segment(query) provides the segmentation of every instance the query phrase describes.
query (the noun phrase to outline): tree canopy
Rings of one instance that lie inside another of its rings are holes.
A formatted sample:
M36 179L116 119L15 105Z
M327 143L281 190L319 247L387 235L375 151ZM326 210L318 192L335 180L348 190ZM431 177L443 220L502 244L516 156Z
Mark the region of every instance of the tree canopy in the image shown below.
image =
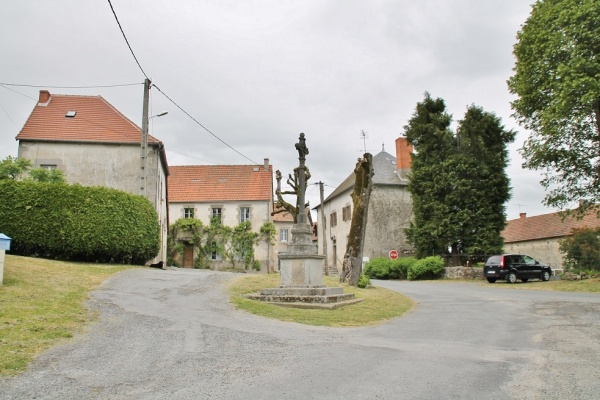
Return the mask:
M31 168L32 164L30 160L21 158L14 158L9 156L0 162L0 180L32 180L36 182L61 183L66 183L63 171L56 169L49 170L41 167L35 168ZM24 177L27 173L28 177Z
M525 159L523 167L544 171L545 175L541 182L548 191L544 201L546 205L567 208L571 202L580 201L578 212L582 214L600 200L600 2L596 0L538 0L533 6L531 14L518 34L514 52L516 59L514 74L508 81L509 90L518 97L512 104L514 115L522 126L530 130L530 136L520 151Z
M510 198L510 182L505 172L508 161L507 145L514 140L515 133L504 129L499 118L493 114L473 105L468 108L463 120L459 121L456 134L450 128L452 118L446 111L444 99L433 99L427 93L424 100L417 104L416 110L405 129L407 138L415 150L413 157L409 186L413 201L413 220L406 232L408 240L416 247L418 257L447 253L449 248L455 254L486 254L501 251L503 243L500 234L506 223L504 203Z

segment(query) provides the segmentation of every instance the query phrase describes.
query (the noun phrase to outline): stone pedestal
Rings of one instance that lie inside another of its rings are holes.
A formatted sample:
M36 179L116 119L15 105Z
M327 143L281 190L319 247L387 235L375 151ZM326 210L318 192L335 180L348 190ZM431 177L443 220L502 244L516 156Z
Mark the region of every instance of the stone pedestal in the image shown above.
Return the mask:
M292 240L288 247L288 252L279 255L280 265L281 284L278 288L264 289L258 294L246 295L251 299L264 301L283 306L303 308L336 308L362 301L362 299L355 299L353 294L345 294L342 287L326 287L323 283L323 272L325 256L317 254L317 250L311 239L312 234L311 227L307 224L301 223L293 225L292 232Z

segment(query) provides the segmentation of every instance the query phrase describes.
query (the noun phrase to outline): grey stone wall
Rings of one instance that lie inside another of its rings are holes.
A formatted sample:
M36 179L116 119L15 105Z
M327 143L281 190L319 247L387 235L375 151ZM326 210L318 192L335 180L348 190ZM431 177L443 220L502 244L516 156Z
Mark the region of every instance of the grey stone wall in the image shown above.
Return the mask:
M484 279L483 268L463 267L447 267L443 269L442 277L449 279Z

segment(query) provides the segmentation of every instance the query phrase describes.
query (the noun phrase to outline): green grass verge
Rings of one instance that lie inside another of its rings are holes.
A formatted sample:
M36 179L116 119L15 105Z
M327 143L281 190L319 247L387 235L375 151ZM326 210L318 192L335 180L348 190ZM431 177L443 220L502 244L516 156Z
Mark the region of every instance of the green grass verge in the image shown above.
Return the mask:
M537 281L529 281L525 283L518 281L514 284L509 284L503 281L498 281L494 284L484 283L487 285L502 288L529 290L537 290L554 291L600 293L600 278L593 278L591 279L587 279L574 281L566 280L552 280L547 282Z
M36 355L80 331L95 318L83 304L89 292L99 286L107 277L132 266L123 266L82 263L73 263L25 257L5 255L4 284L0 286L0 375L13 375L23 371Z
M354 293L356 298L363 298L362 302L333 310L325 309L301 309L277 306L272 304L245 298L244 294L259 292L261 289L277 287L280 283L280 277L277 273L269 275L255 275L236 278L228 284L231 302L239 309L265 317L310 325L333 327L352 327L374 325L379 324L403 314L410 310L414 304L413 300L396 292L382 288L374 287L363 289L340 284L336 277L324 277L324 283L328 286L342 286L345 293Z

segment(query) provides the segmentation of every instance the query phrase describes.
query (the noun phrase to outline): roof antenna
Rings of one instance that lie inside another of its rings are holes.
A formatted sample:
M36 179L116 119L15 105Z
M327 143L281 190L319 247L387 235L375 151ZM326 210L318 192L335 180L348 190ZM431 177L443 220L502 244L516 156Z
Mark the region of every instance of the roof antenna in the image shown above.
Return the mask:
M382 152L385 152L385 145L386 144L382 143Z
M361 136L363 140L364 152L365 153L367 153L366 146L366 141L367 135L365 131L363 130L361 130Z

